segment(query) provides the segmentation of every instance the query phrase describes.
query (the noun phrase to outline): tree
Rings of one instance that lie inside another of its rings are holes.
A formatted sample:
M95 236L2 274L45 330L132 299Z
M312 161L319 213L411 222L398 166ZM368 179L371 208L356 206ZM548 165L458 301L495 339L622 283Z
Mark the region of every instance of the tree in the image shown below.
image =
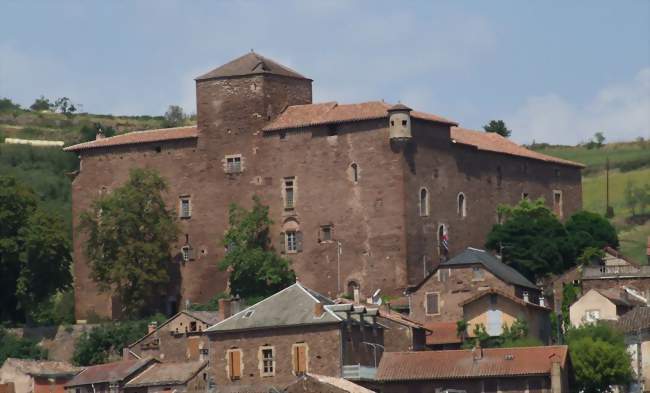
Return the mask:
M8 358L31 359L47 359L47 350L39 347L35 341L30 339L22 338L10 333L2 327L0 327L0 365Z
M498 208L505 220L502 224L494 225L487 237L486 248L499 252L504 262L514 268L534 282L538 279L552 273L559 274L575 264L576 251L566 229L553 213L544 204L543 199L532 201L524 199L512 207L503 205Z
M176 127L180 126L184 124L187 118L183 110L180 106L174 105L170 105L165 113L164 118L164 127Z
M597 147L600 148L602 147L605 140L606 139L602 132L596 132L594 135L594 139Z
M485 132L492 133L496 133L502 136L508 138L511 134L511 130L509 130L503 120L493 120L483 127Z
M70 246L61 218L47 213L39 208L37 199L32 190L21 184L14 177L0 177L0 251L0 319L23 321L31 308L60 290L68 288L72 281L70 272L71 260Z
M56 110L60 111L60 112L68 117L72 116L74 112L76 112L77 108L68 97L61 97L56 100L53 106Z
M272 248L269 236L269 230L272 223L268 215L269 207L262 205L258 197L254 195L252 210L247 210L235 204L231 204L229 211L229 222L230 226L223 239L223 243L228 250L224 258L219 264L219 269L230 271L230 289L232 293L245 298L252 297L265 297L271 295L295 282L295 273L291 270L289 261L276 254Z
M7 98L0 98L0 112L7 111L16 110L20 109L20 105L16 103L14 103L11 99Z
M49 111L53 108L53 104L47 99L43 96L41 94L41 97L37 98L34 102L29 108L33 111Z
M616 230L610 222L606 218L599 214L586 211L580 211L575 213L567 219L565 226L576 248L576 252L579 256L586 248L591 247L601 249L607 246L615 248L619 248L619 241Z
M104 137L111 137L116 135L116 131L113 127L109 126L104 126L100 123L95 123L92 125L87 124L82 126L80 130L81 138L80 142L85 142L95 140L97 135L98 131L101 130Z
M632 372L630 364L630 356L627 351L623 335L604 323L583 325L579 328L570 329L567 334L567 339L575 376L575 390L587 393L598 393L611 392L614 386L628 384L632 378Z
M101 196L93 202L91 209L81 214L81 230L87 234L86 251L91 269L91 276L102 291L113 291L119 298L123 314L129 317L141 315L150 300L165 293L165 286L169 281L169 273L172 245L176 240L179 231L175 216L165 205L162 193L167 189L166 182L155 171L147 169L133 169L127 182L121 187L116 189L110 194Z

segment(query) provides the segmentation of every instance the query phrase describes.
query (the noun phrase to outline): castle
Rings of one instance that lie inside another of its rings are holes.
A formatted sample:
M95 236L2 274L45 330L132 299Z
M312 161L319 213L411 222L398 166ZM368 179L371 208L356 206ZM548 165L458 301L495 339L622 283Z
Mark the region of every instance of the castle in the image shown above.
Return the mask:
M530 151L496 134L463 129L455 122L433 114L415 111L402 104L392 105L379 101L354 104L312 103L312 80L253 51L196 78L197 126L134 132L66 147L80 156L80 170L72 184L76 318L82 320L91 315L119 317L117 303L109 294L99 292L91 277L84 251L84 234L78 231L80 213L88 209L95 198L120 186L128 178L130 167L154 168L170 183L166 197L170 206L176 207L182 232L172 259L179 269L163 300L170 314L190 302L203 302L227 288L227 273L219 271L216 264L226 253L221 241L228 224L228 205L234 201L249 207L255 194L270 208L274 248L289 258L300 282L330 297L343 293L367 297L380 288L383 294L395 295L424 278L447 255L453 255L468 246L481 247L490 228L500 220L495 208L502 203L513 204L523 198L543 198L561 219L581 208L581 165Z

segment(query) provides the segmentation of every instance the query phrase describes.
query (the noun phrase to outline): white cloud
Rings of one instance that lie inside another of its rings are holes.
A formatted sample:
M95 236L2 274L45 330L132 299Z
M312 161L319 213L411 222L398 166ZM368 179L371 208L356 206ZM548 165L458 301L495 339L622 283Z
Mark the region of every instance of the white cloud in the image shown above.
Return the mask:
M554 143L573 144L590 139L597 132L603 132L609 141L631 140L639 136L650 137L650 67L640 70L635 77L624 83L604 87L591 99L581 105L575 105L559 95L551 93L546 95L528 98L523 106L505 119L510 128L517 132L512 136L520 142L547 141Z

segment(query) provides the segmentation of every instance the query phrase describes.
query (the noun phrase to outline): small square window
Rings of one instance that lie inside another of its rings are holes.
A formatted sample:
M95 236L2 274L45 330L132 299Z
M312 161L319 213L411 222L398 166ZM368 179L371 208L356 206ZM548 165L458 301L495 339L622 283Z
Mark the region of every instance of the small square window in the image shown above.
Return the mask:
M402 126L406 126L407 124L407 120L402 120Z
M189 197L181 197L180 199L179 214L180 218L186 219L191 217L191 201Z
M529 194L527 192L523 192L521 195L521 198L522 200L527 199L529 198Z
M226 172L229 173L238 173L242 172L242 159L240 155L236 155L238 156L227 156L226 159Z
M194 259L193 254L193 249L188 245L181 247L181 257L184 262L186 262Z
M321 241L326 242L332 241L332 225L325 225L321 226L321 238L320 236Z

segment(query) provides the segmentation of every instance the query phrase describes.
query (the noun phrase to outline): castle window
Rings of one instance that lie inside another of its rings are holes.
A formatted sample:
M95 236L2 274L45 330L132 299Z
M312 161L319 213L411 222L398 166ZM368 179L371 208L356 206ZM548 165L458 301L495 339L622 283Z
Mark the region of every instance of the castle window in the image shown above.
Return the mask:
M181 256L183 261L186 262L194 259L193 253L193 249L188 245L186 245L181 248Z
M183 219L187 219L191 217L191 200L189 196L181 196L179 200L179 217Z
M273 347L267 346L261 346L260 349L260 355L259 353L260 363L259 367L261 374L261 376L264 377L274 376L275 374L274 368L275 364L274 357L274 352Z
M226 156L226 168L225 168L227 173L238 173L242 172L242 159L241 155L232 155L230 156Z
M242 349L231 349L227 351L228 371L228 377L232 380L240 380L242 373Z
M284 201L284 205L285 209L293 209L295 206L295 187L296 181L295 177L288 177L284 179L283 191Z
M285 234L285 248L287 253L294 253L298 251L298 232L292 231L287 231Z
M500 187L502 183L502 171L501 166L497 166L497 170L496 181L498 187Z
M406 126L407 124L407 120L402 120L402 126Z
M457 201L458 207L457 205L457 210L458 216L462 218L466 217L466 199L465 195L462 192L458 194Z
M439 305L439 293L437 292L428 292L425 294L426 298L425 311L427 315L436 315L440 314Z
M325 225L321 226L320 235L320 240L323 242L328 242L332 241L332 226L331 224L329 225Z
M421 188L419 194L419 215L423 217L429 215L429 201L428 192L426 188Z
M563 204L562 191L558 190L554 190L553 193L553 210L554 212L560 219L563 218Z

